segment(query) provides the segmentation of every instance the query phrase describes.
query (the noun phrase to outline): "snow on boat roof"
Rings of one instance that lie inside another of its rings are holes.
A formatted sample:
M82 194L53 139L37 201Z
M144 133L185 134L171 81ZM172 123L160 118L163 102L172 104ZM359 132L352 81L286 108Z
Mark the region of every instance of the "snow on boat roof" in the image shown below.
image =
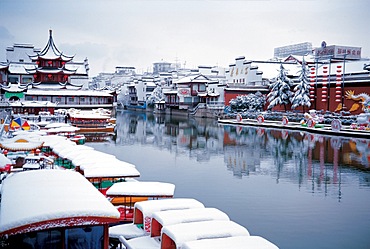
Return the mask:
M80 174L76 172L64 170L36 170L34 171L26 171L13 174L5 179L2 185L1 194L0 234L10 234L21 233L52 228L53 227L62 227L74 225L81 225L104 224L118 221L119 217L119 213L115 207L94 187Z
M49 124L45 125L45 129L55 128L62 127L71 127L71 125L67 123L61 123L55 122L57 123L47 123Z
M174 195L175 185L170 183L160 182L119 182L112 185L106 192L107 196L163 196L168 196L170 197Z
M214 208L207 207L205 208L183 209L184 210L170 210L157 212L153 213L152 218L156 220L163 226L184 223L200 221L215 220L230 220L227 214L218 209Z
M99 167L95 167L85 168L84 171L84 176L87 178L109 177L138 177L140 176L140 172L134 167L128 166L118 166L104 165L106 166Z
M94 148L84 145L79 145L77 146L71 146L67 147L59 152L58 154L59 156L64 158L73 157L73 155L78 155L83 151L90 150L94 150Z
M182 223L173 225L165 226L162 229L162 244L164 234L170 238L175 242L177 247L181 246L184 242L204 239L219 238L223 238L235 236L248 236L250 235L247 229L233 221L214 220L210 221L206 221L186 223Z
M39 141L39 137L33 136L28 136L24 134L21 134L5 140L1 141L0 146L1 148L5 149L18 151L21 150L25 151L39 148L43 146L43 141Z
M131 223L129 224L122 224L109 227L109 237L114 238L119 238L119 236L124 236L125 239L130 239L140 237L145 235L146 234L144 229L138 227L136 224Z
M185 242L182 247L184 249L202 249L206 248L219 249L226 249L230 248L231 249L238 248L261 249L278 249L278 247L269 241L262 237L258 236L237 236L235 237L222 238L212 239L207 239L192 241Z
M150 200L146 201L138 202L135 203L134 208L141 210L143 214L146 214L146 216L151 216L152 213L160 211L173 210L179 209L200 208L205 208L204 204L195 199L189 198L172 198L172 199Z
M85 163L93 163L97 162L108 163L109 160L116 160L116 157L112 155L101 152L94 150L87 150L82 153L71 158L69 158L75 166L79 166Z

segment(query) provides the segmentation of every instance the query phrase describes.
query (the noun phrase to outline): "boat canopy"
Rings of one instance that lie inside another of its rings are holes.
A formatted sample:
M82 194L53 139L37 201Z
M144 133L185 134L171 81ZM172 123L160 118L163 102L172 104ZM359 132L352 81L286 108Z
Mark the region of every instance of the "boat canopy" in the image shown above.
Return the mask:
M126 196L132 196L153 197L173 197L175 189L175 185L171 183L159 182L143 182L139 181L137 182L119 182L114 184L108 189L107 193L107 197Z
M190 241L206 239L219 238L224 238L236 236L248 236L250 235L247 229L233 221L215 220L210 221L204 221L198 222L184 223L166 226L162 227L161 244L161 248L173 248L167 246L175 244L177 248L181 247L185 242Z
M178 210L170 210L157 212L153 213L152 219L151 232L152 237L160 236L162 227L176 224L194 222L214 220L226 220L224 221L230 220L227 214L216 208L207 207L205 208L197 208Z
M278 247L269 241L262 237L258 236L237 236L235 237L208 239L185 242L182 247L184 249L199 249L210 248L215 249L236 248L262 249L278 249Z
M79 173L73 171L61 170L37 170L20 172L7 177L3 182L1 192L0 236L5 235L11 235L62 227L70 227L116 223L119 219L119 213L115 207L89 182Z
M199 209L204 208L204 205L196 199L188 198L173 198L169 199L151 200L146 201L136 202L134 206L134 218L133 223L128 224L124 224L113 226L109 228L109 236L112 238L119 238L119 236L123 236L126 239L130 239L142 236L149 234L151 225L152 215L155 212L167 210L175 210L194 209L192 208ZM143 228L138 228L138 226L143 225Z

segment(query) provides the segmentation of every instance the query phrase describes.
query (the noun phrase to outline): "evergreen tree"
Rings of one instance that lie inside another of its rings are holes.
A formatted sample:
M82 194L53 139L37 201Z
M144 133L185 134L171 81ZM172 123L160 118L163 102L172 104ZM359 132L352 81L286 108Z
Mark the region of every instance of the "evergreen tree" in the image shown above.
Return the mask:
M164 95L162 89L160 85L158 85L153 91L149 97L148 97L147 101L147 105L153 107L156 102L160 102L160 101L164 100Z
M284 105L285 112L286 110L286 105L290 103L293 95L293 93L291 90L292 81L287 76L287 71L283 66L281 63L279 73L276 79L273 83L270 84L270 88L271 90L269 94L267 96L268 100L270 103L268 107L270 111L274 106L279 105Z
M311 106L310 99L309 95L310 87L308 79L308 71L304 57L303 56L302 66L298 80L299 80L299 83L295 86L294 91L294 95L291 102L292 102L292 109L294 109L299 106L303 106L303 111L304 113L304 108L305 106L309 107Z

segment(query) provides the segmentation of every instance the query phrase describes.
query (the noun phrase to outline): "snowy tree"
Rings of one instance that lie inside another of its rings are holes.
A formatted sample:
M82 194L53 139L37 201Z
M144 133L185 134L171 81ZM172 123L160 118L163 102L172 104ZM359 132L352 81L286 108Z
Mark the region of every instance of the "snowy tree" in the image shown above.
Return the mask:
M270 84L270 88L271 90L269 94L267 96L268 100L270 103L268 107L270 111L274 106L279 105L284 105L285 112L286 110L286 105L290 103L293 95L293 93L291 90L292 81L287 76L287 71L283 66L281 63L279 73L276 79L273 83Z
M158 85L153 91L149 97L148 96L147 102L147 106L153 107L156 102L164 101L164 95L161 86Z
M122 105L120 106L123 106L128 105L129 101L129 96L128 92L121 90L117 97L118 102Z
M238 111L242 110L243 111L247 110L258 111L262 111L264 106L266 102L266 98L265 97L262 93L258 92L254 93L256 94L250 94L246 95L238 96L234 99L231 99L229 103L232 111Z
M300 73L298 80L299 80L299 83L295 86L294 91L294 95L291 101L292 103L292 109L294 109L299 106L303 106L303 112L305 106L309 107L311 106L310 99L309 95L310 87L308 79L308 71L305 60L303 57L302 66L302 67L299 73Z

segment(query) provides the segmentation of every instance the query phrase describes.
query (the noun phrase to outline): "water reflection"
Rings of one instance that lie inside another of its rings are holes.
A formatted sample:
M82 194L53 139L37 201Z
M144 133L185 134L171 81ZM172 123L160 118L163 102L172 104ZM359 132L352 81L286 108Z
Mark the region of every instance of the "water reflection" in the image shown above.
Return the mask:
M341 187L344 183L357 181L361 186L370 187L369 169L370 149L370 140L335 136L328 136L304 132L230 125L219 125L216 120L197 119L184 117L179 117L122 112L117 115L117 129L116 144L143 144L158 147L179 155L187 155L198 162L207 162L214 156L223 156L226 168L233 173L234 178L241 178L253 175L272 175L278 184L281 181L288 181L297 184L298 188L303 189L308 192L333 196L340 201L342 197Z

